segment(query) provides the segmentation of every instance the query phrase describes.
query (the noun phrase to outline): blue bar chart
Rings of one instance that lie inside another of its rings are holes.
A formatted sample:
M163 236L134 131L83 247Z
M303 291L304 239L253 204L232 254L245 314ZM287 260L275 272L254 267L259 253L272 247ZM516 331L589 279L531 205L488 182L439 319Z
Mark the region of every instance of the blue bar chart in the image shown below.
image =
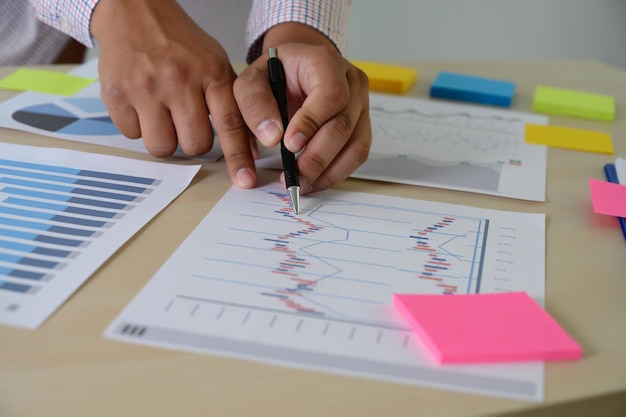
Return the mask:
M187 186L198 166L186 173L178 186L168 191L168 197L159 192L166 181L162 174L167 170L137 166L146 164L165 165L135 161L126 164L109 162L117 158L85 154L78 157L74 151L47 150L39 148L31 153L28 148L2 144L3 150L0 159L0 323L35 327L68 296L109 256L136 231ZM116 172L110 168L116 164L123 170ZM156 175L145 175L149 171Z

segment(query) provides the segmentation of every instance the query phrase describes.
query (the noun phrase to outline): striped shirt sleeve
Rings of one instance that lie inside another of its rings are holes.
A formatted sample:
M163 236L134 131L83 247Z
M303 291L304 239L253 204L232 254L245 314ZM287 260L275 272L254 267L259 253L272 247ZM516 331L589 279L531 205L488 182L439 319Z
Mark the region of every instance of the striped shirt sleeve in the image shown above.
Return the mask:
M90 25L92 13L99 0L31 0L34 5L37 18L41 21L69 35L89 48L94 46L93 40L90 31Z
M324 34L332 41L341 53L345 53L346 45L346 35L347 19L350 7L351 0L293 0L289 1L271 0L254 0L248 21L246 33L247 42L249 46L246 60L249 64L262 54L263 36L270 28L280 23L293 22L301 23L312 27Z

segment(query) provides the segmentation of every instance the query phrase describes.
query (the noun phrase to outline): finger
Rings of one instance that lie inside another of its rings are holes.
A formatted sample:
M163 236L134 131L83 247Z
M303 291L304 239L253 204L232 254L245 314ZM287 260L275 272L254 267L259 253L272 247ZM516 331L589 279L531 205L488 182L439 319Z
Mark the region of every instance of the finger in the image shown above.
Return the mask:
M358 120L360 108L352 108L348 107L322 126L299 156L297 161L298 165L299 175L304 190L307 186L315 183L320 175L327 170L331 163L335 164L339 163L336 159L353 134L353 132Z
M310 141L298 159L298 167L302 181L311 185L320 184L335 184L342 180L363 162L362 150L358 145L364 147L366 158L371 141L371 132L364 131L369 125L369 102L368 91L365 84L367 80L359 72L349 73L350 91L353 92L346 106L321 127ZM354 162L338 159L338 155L342 154L347 143L354 135L355 128L366 121L366 127L360 126L362 137L358 137L358 141L354 147L355 154L351 156L357 158ZM327 176L333 174L338 177L318 181L318 177L324 172ZM332 163L336 168L328 170Z
M371 143L372 134L371 131L371 124L368 110L364 110L349 140L326 170L312 183L307 188L302 191L303 194L324 190L332 187L345 179L367 160Z
M209 117L209 111L205 101L203 92L200 90L191 91L187 94L178 98L175 102L171 104L171 113L173 122L177 136L178 143L185 154L191 156L196 156L204 154L211 150L213 143L213 131Z
M139 120L137 113L124 94L118 89L106 86L102 82L100 94L109 114L110 118L121 133L128 138L136 139L141 137L141 130Z
M159 104L157 105L138 107L138 112L141 129L144 145L147 151L154 156L159 158L171 156L176 150L177 146L177 136L170 112L165 106Z
M246 123L250 128L252 132L261 142L265 147L272 147L278 144L282 138L284 129L279 109L276 101L273 95L271 87L269 83L269 75L266 66L261 64L258 59L254 64L245 70L235 81L233 88L234 95L242 115Z
M252 153L252 155L255 160L259 158L260 156L260 152L258 142L256 138L253 134L249 134L249 138L250 146Z
M226 84L207 92L206 98L224 155L228 172L233 184L241 188L252 188L256 183L256 172L250 142L249 131L238 108L233 95L231 84Z
M293 115L285 132L284 140L287 148L293 152L298 152L303 149L310 140L323 125L347 106L350 99L350 90L344 65L318 65L312 70L307 72L308 77L301 76L302 89L308 95L302 105Z

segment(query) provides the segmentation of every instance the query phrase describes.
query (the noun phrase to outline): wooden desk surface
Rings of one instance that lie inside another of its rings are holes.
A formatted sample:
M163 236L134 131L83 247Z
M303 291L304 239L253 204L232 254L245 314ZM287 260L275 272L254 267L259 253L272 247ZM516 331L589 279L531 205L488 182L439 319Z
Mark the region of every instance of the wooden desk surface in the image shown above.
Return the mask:
M223 162L206 163L188 189L118 251L38 330L27 330L0 325L0 417L143 416L335 416L548 416L626 416L626 245L616 219L593 214L588 185L589 177L604 179L603 166L617 156L626 157L626 71L597 62L573 61L565 62L408 62L419 69L419 81L410 94L426 99L429 86L440 69L516 81L517 89L513 109L530 113L535 85L542 84L613 95L617 102L617 120L610 123L551 116L550 124L611 132L617 155L604 155L557 149L548 150L547 202L536 203L454 191L349 179L336 188L505 210L546 213L546 308L583 346L586 354L581 361L547 363L545 378L545 401L537 404L285 368L232 359L147 347L102 338L103 330L131 300L230 186ZM0 128L0 140L12 143L65 148L152 160L150 155L48 138ZM0 90L0 101L13 94ZM11 68L0 68L0 77L9 73ZM187 164L192 162L172 159L172 163ZM260 175L278 176L274 170Z

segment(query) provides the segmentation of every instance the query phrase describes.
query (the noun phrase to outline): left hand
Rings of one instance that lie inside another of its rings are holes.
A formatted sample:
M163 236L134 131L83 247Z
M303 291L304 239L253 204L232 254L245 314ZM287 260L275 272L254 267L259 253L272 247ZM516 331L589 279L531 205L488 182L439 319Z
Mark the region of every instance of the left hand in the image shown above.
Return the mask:
M264 146L273 147L280 143L283 130L285 146L294 153L301 152L297 160L300 184L303 194L330 188L345 179L367 160L372 138L369 111L369 93L367 76L343 57L325 36L311 28L295 23L286 23L273 28L265 35L264 52L269 47L275 47L284 67L287 83L287 92L291 118L287 127L282 126L280 113L270 87L266 52L241 73L234 83L234 94L243 118L248 126Z
M217 41L200 28L175 0L100 0L92 16L91 29L100 46L99 73L102 97L112 119L122 134L130 138L142 138L147 150L156 157L166 157L172 155L179 145L187 155L196 156L210 151L214 138L209 114L219 136L227 168L233 184L241 188L252 188L256 182L254 159L255 148L250 143L251 136L235 101L232 85L236 77L225 50Z

